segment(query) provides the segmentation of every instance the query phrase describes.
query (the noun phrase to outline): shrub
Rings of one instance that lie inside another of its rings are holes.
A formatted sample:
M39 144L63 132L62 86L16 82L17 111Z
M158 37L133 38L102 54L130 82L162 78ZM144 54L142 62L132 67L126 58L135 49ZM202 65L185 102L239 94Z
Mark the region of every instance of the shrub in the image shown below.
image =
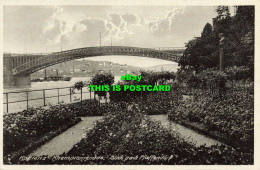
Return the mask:
M30 108L30 109L15 113L8 113L4 114L3 118L4 126L3 132L4 144L4 155L17 150L30 144L32 139L37 139L44 135L44 134L57 129L62 126L78 120L77 117L84 116L100 116L112 109L112 105L99 104L98 100L84 100L81 102L52 106L48 109L36 108Z
M217 131L225 136L225 141L230 144L238 148L243 150L252 152L254 144L254 101L253 96L243 95L242 91L232 93L230 92L226 95L230 96L222 100L214 101L206 100L208 99L193 101L181 101L172 112L169 113L169 117L171 120L183 122L184 121L197 122L203 125L205 131Z
M40 108L30 108L29 110L25 110L21 112L15 113L10 113L4 114L3 119L3 125L4 153L5 155L11 152L16 151L21 148L30 144L32 139L37 139L44 135L44 134L57 129L62 126L68 124L72 122L76 122L76 118L66 106L61 105L59 106L52 106L47 110Z
M228 79L231 80L236 80L236 81L238 80L247 79L251 77L250 72L250 68L246 67L247 66L243 66L237 67L238 66L234 66L232 67L228 67L225 69L225 73L228 75Z

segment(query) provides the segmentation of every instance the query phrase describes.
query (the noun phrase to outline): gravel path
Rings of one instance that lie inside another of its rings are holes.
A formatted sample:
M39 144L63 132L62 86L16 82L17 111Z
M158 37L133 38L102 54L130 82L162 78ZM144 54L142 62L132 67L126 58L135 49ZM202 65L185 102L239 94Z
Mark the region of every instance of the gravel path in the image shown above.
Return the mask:
M82 136L87 129L92 128L94 127L94 123L98 120L99 120L103 117L97 116L93 117L82 118L82 119L83 120L63 133L57 136L45 144L40 147L35 151L30 154L29 156L36 156L47 155L50 157L56 155L60 155L67 152L76 144L82 139Z
M217 145L215 144L221 145L222 143L218 141L201 134L200 134L193 130L185 127L179 124L177 124L171 121L169 121L166 115L153 115L149 117L152 119L152 120L161 122L162 125L176 131L186 140L193 142L196 146L198 146L206 144L206 146Z

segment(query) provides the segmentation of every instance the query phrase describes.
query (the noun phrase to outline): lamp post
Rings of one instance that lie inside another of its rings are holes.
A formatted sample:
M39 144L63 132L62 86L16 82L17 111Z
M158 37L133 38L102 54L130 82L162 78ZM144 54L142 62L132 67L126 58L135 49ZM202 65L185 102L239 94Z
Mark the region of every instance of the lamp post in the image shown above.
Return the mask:
M220 48L219 51L220 61L219 59L220 62L219 64L220 70L221 71L225 70L224 69L224 52L223 48L225 39L223 35L223 33L219 33L220 40L219 41Z

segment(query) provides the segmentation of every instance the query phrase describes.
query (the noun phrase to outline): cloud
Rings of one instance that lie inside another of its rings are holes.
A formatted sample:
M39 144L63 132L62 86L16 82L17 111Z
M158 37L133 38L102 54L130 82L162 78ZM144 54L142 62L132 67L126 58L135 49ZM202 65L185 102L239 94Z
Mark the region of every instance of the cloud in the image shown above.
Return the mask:
M125 19L123 20L129 24L136 24L138 19L137 20L137 16L133 14L124 14L123 16L122 14L122 18Z
M114 13L112 14L107 15L110 17L111 21L114 25L118 27L121 23L121 19L122 20L120 15Z
M107 14L107 18L102 17L93 17L89 16L82 19L74 20L68 17L63 17L67 15L65 10L61 7L53 7L53 13L46 23L43 27L43 36L48 44L52 46L57 46L62 43L64 47L90 46L95 46L99 45L99 34L102 33L102 45L110 45L111 39L118 42L123 40L127 36L136 34L135 29L136 26L145 26L145 21L135 14L127 13L111 13Z
M108 30L106 25L106 21L103 20L99 18L89 18L76 22L73 27L71 32L63 36L62 41L65 45L71 48L74 48L88 46L98 46L99 44L100 39L99 35L101 32L102 36L102 39L108 35L109 34L109 30Z
M124 34L128 32L127 26L127 22L123 19L121 15L114 13L110 14L108 14L108 18L110 19L106 20L106 22L107 28L109 32L109 35L106 37L104 39L105 42L110 42L110 38L112 37L119 40L124 38Z
M53 10L53 14L52 15L49 19L45 25L44 23L43 30L43 36L46 37L47 42L52 44L59 43L60 43L60 39L63 31L65 30L66 26L66 22L64 21L59 20L57 17L59 14L63 12L63 8L55 6Z
M170 41L171 37L174 31L174 27L175 17L183 14L184 8L175 8L171 10L164 14L166 16L158 18L154 20L150 20L141 17L136 14L123 12L119 13L109 13L105 15L108 17L103 17L83 16L79 17L75 20L63 16L68 16L64 8L60 7L54 7L52 16L49 19L47 23L44 27L43 32L44 37L50 45L54 45L59 46L61 43L65 49L69 49L90 46L99 46L100 40L99 34L101 33L102 45L110 45L111 39L112 38L114 44L122 45L139 46L144 46L144 44L152 44L152 46L158 46L157 44L166 41ZM153 42L151 40L155 39L157 36L157 40Z
M167 12L164 17L158 18L154 20L149 20L142 18L136 14L128 13L111 13L107 14L107 17L93 17L89 16L82 19L75 20L71 23L71 19L64 17L64 12L63 8L59 7L55 7L52 15L44 28L43 33L50 45L54 43L58 44L62 43L64 48L75 48L89 46L98 46L100 42L99 34L101 33L102 45L110 45L111 39L112 37L114 43L122 45L129 43L133 46L140 45L138 46L143 46L143 44L152 43L155 47L157 43L170 38L169 35L172 35L174 27L174 23L175 17L183 13L183 8L175 8ZM160 38L153 43L150 41L151 37L155 37Z
M184 8L174 8L173 10L169 11L168 12L166 16L162 18L159 18L153 21L147 22L147 23L149 27L152 32L153 35L158 36L164 36L172 32L172 28L174 23L174 20L177 15L179 15L183 14L184 10Z
M60 37L61 33L65 26L65 22L62 22L56 19L52 19L52 20L48 22L47 26L43 31L43 33L48 42L53 43L59 43L60 41Z
M109 20L107 22L107 26L110 31L108 32L110 33L108 37L110 42L110 37L112 37L116 40L122 40L129 35L133 35L135 31L135 27L138 26L144 26L144 24L141 18L135 14L127 13L119 14L113 13L108 15ZM107 40L106 37L105 40Z

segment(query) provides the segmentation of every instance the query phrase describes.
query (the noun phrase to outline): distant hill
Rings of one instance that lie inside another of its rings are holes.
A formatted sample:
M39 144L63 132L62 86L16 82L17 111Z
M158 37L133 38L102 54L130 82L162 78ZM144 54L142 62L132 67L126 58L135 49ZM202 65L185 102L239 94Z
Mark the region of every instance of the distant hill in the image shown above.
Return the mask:
M46 69L46 73L47 77L56 76L62 76L77 77L81 77L92 76L96 74L97 73L109 72L115 75L115 76L119 76L127 74L135 74L136 72L142 68L137 67L129 66L125 64L120 64L107 61L98 61L80 60L82 61L77 60L73 60L73 61L64 62L59 64L54 65L47 68ZM33 80L35 78L44 77L45 73L44 69L41 70L36 72L30 75Z
M116 76L121 76L127 74L134 74L138 73L139 70L146 70L159 71L163 70L176 71L177 69L177 64L171 64L161 65L150 67L137 67L131 66L124 64L120 64L107 61L100 61L80 60L82 61L77 60L73 60L71 61L65 62L51 66L47 68L46 69L46 73L47 77L56 76L58 76L81 77L92 76L96 74L97 73L109 72L115 75ZM37 78L44 77L45 72L44 69L31 74L31 78L33 79Z

